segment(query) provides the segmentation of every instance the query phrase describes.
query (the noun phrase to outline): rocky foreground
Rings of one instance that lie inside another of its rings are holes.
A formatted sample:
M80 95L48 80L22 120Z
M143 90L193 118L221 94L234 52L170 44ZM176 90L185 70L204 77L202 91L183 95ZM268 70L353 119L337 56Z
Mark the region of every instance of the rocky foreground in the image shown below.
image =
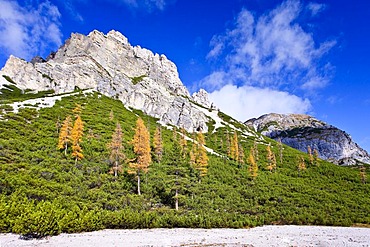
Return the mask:
M152 229L130 230L106 230L77 234L64 234L39 240L24 240L20 239L19 235L11 234L0 234L0 247L13 246L77 246L79 247L90 246L174 246L275 246L370 246L370 228L338 227L310 226L264 226L250 229Z

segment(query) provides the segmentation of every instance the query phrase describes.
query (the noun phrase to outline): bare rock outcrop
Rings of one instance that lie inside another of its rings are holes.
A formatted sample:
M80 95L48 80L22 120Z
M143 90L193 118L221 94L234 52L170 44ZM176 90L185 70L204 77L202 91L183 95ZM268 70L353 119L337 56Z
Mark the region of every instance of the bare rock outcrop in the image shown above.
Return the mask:
M184 128L189 131L200 129L206 132L208 119L204 113L193 106L192 99L188 91L179 78L176 65L163 55L155 54L150 50L136 46L131 46L127 38L117 31L110 31L107 35L95 30L88 35L73 34L57 52L53 53L45 60L38 58L30 62L11 56L0 72L0 75L5 75L11 78L19 88L40 91L53 89L57 93L70 92L77 88L82 89L93 89L105 95L121 100L126 106L141 110L147 114L160 119L163 123L176 125Z
M308 146L319 151L320 158L342 165L355 165L361 163L365 163L370 164L370 157L368 153L352 140L352 138L345 132L333 126L318 120L308 115L296 114L266 114L257 119L253 119L246 121L246 125L252 127L257 131L275 140L280 140L285 144L307 153Z

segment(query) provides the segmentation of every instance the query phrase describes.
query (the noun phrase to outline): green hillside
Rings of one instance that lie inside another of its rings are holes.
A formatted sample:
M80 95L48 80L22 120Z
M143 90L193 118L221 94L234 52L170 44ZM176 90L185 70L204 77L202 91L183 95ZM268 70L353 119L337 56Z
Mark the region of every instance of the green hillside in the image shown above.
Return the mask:
M21 96L9 93L1 102L0 109L4 110L0 120L0 231L20 233L30 237L39 237L67 232L90 231L107 228L197 227L205 228L218 227L240 228L268 224L302 224L350 226L356 224L370 225L370 183L360 177L360 168L340 167L321 160L316 164L311 164L307 155L284 145L282 163L279 157L279 145L274 141L258 135L250 136L239 134L239 140L244 150L245 164L239 164L227 157L227 132L231 139L234 129L229 127L220 127L212 134L213 124L209 125L209 132L205 133L206 145L220 155L209 154L208 171L199 183L195 170L190 166L189 156L179 159L179 149L172 130L162 127L162 135L164 146L164 156L160 163L153 162L142 179L141 188L142 195L138 196L135 176L127 172L127 161L123 166L123 172L116 177L110 172L112 167L107 146L111 140L117 121L121 124L127 160L135 158L131 141L134 136L136 121L141 116L153 137L158 120L145 115L140 111L126 109L121 102L96 93L78 94L62 98L51 108L33 109L31 105L16 114L12 112L12 97L19 99L34 98L33 94ZM84 123L84 133L82 147L84 158L76 163L69 148L67 155L57 148L60 125L67 115L72 115L77 103L82 106L81 117ZM254 179L250 176L247 159L255 142L258 150L258 176ZM270 142L277 159L277 169L271 173L267 168L266 146ZM222 114L222 118L241 130L247 130L245 126ZM179 188L179 211L174 210L175 185ZM304 157L306 169L298 173L299 157ZM174 182L174 168L181 167L178 183ZM187 149L191 149L192 143L188 140ZM111 111L115 119L110 119Z

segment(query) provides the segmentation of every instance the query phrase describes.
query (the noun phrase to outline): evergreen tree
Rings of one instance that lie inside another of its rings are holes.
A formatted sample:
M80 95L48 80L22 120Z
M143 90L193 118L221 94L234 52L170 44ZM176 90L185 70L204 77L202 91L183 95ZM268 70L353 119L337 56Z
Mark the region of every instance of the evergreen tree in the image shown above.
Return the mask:
M72 156L75 157L75 163L77 163L77 161L83 159L82 149L80 145L81 141L82 143L83 130L84 128L82 120L80 116L78 115L74 123L71 134L72 148Z
M112 139L110 143L109 142L107 146L110 152L110 161L113 165L112 171L113 169L114 176L117 176L118 172L118 171L122 172L122 168L119 164L120 161L125 159L126 158L123 152L124 148L122 144L122 132L121 125L117 122L115 130L112 135Z
M253 155L256 162L258 162L259 158L258 147L257 141L255 139L253 144L253 148L252 152L253 150Z
M137 175L137 183L138 195L141 195L140 184L140 177L142 173L147 173L150 165L152 161L151 162L150 147L150 136L148 131L142 119L140 117L137 121L134 138L133 137L132 143L134 148L134 152L136 155L135 162L129 164L129 173Z
M187 155L187 140L185 139L186 133L184 128L181 128L180 130L181 134L179 139L179 144L181 148L181 153L184 159Z
M161 162L163 154L163 150L162 135L161 127L157 125L153 139L153 148L155 160L158 162Z
M229 133L227 129L226 137L226 141L227 155L229 157L231 157L231 143Z
M179 206L179 198L181 198L181 194L185 192L185 187L189 182L188 176L189 172L189 168L186 165L186 160L182 156L182 151L179 142L174 142L172 148L168 152L166 163L168 166L167 170L167 174L170 179L166 182L170 187L170 191L175 194L173 198L174 198L175 202L175 209L178 210Z
M236 161L238 161L239 152L238 147L238 137L236 132L235 131L233 137L231 141L230 152L230 157Z
M268 161L267 169L271 172L276 169L276 158L274 153L272 152L270 142L269 144L266 148L267 154L267 163Z
M65 156L67 153L68 144L70 144L71 140L72 124L72 120L70 116L67 116L65 120L63 122L59 135L58 149L64 149Z
M255 155L254 147L253 149L252 147L249 154L248 161L249 166L248 169L249 173L253 180L257 177L258 173L258 166L256 162Z

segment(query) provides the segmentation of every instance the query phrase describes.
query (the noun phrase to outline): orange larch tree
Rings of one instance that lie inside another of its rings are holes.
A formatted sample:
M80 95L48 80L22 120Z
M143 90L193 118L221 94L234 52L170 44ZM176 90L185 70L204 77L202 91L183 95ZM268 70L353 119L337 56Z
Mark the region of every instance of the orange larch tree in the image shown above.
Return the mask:
M71 134L72 148L72 156L75 157L75 163L77 163L77 161L83 159L82 149L80 145L81 141L82 143L83 130L84 128L82 120L80 116L78 114L77 117L74 123Z
M268 164L267 165L267 169L271 172L276 169L276 159L275 155L272 151L271 149L271 145L269 142L269 146L268 144L266 148L267 154L267 160Z
M116 175L117 177L118 171L122 172L122 166L118 165L120 164L118 163L126 158L124 152L123 154L124 147L122 143L122 135L123 137L121 125L117 122L115 130L112 135L112 139L110 143L109 142L107 146L110 152L110 161L113 165L112 169L115 177Z
M71 140L72 124L72 120L70 116L67 116L65 120L63 122L59 135L58 149L64 149L65 156L66 155L67 155L68 144L70 144Z
M132 143L134 148L134 152L136 155L135 162L129 163L129 173L134 174L137 176L138 195L141 195L140 184L140 177L142 173L147 173L150 165L152 161L151 158L150 139L150 135L145 125L143 120L139 117L136 124L135 134Z
M256 162L255 155L256 152L255 152L254 148L251 148L248 159L248 163L249 165L248 169L249 173L253 180L257 177L258 173L258 166Z
M195 158L193 166L198 172L198 178L199 182L201 182L201 178L205 176L207 176L206 175L208 171L208 162L209 158L208 158L206 149L204 147L205 141L204 136L200 131L197 135L197 142L195 145L194 154L194 158Z

